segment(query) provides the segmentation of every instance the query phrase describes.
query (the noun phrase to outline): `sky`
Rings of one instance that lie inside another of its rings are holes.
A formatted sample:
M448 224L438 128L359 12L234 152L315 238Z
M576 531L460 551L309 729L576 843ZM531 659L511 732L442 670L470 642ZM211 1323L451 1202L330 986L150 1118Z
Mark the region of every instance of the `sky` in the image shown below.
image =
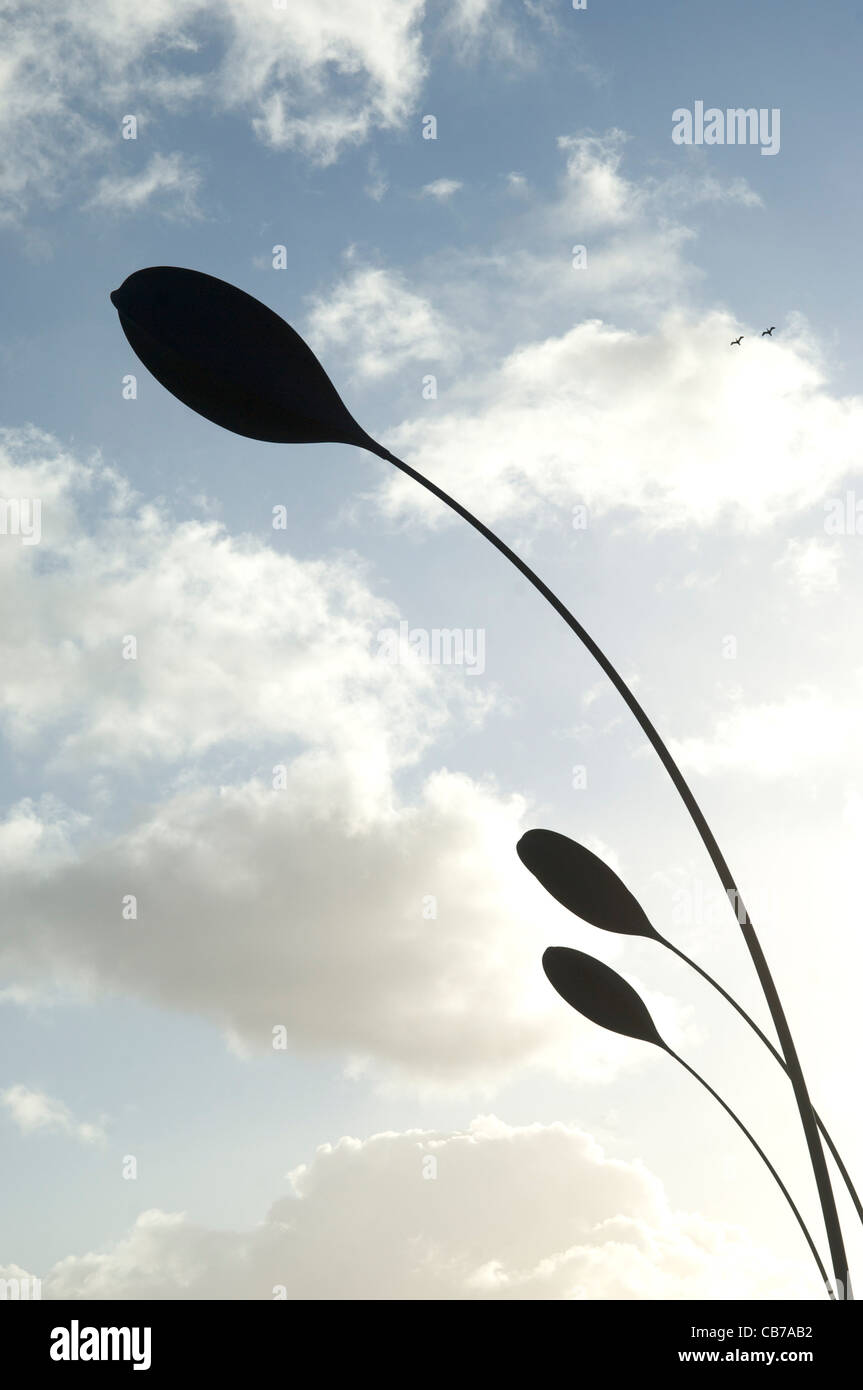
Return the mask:
M857 332L860 10L848 3L554 3L550 0L288 0L0 2L0 499L17 501L0 535L1 1009L2 1278L40 1278L44 1298L629 1299L824 1297L800 1232L754 1152L698 1084L656 1048L600 1030L565 1007L542 973L544 947L568 944L608 962L640 991L666 1040L730 1102L781 1170L826 1258L826 1242L790 1086L728 1006L656 943L596 932L550 899L514 853L524 830L545 826L587 845L620 875L658 928L771 1027L738 926L672 784L607 678L537 593L473 530L380 458L340 445L273 446L226 433L184 407L149 376L126 342L108 294L142 266L182 265L226 279L269 305L307 338L362 427L477 514L534 567L607 652L677 756L742 888L785 1005L813 1097L852 1173L863 1174L859 1073L861 683L863 360ZM763 110L775 142L685 144L673 140L676 111ZM836 1186L852 1264L863 1252L851 1205ZM457 633L463 659L447 661L434 634Z

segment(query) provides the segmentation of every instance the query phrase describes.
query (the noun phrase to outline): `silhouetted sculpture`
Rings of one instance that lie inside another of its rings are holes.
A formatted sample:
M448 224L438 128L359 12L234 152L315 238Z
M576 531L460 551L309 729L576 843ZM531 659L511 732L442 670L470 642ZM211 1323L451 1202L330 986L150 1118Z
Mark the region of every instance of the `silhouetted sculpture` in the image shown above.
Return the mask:
M449 506L512 563L548 602L596 660L635 717L669 775L697 829L730 902L737 903L737 917L774 1021L804 1130L825 1223L837 1286L850 1297L847 1260L829 1175L803 1073L779 996L737 884L696 800L662 738L617 670L565 605L513 550L455 499L367 435L350 414L312 351L292 328L259 301L223 281L193 270L162 266L134 272L111 297L130 345L156 378L175 396L211 421L246 437L280 443L339 442L357 445L386 460Z

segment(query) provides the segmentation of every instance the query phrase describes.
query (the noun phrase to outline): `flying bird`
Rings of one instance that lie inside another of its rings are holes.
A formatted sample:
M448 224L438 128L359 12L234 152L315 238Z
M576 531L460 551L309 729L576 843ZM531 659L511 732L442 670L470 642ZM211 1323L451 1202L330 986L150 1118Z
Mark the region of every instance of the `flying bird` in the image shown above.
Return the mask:
M760 336L771 336L776 326L771 326L768 330L764 330Z
M740 345L743 339L744 335L740 335L737 339L732 341L730 345L734 346L735 345Z

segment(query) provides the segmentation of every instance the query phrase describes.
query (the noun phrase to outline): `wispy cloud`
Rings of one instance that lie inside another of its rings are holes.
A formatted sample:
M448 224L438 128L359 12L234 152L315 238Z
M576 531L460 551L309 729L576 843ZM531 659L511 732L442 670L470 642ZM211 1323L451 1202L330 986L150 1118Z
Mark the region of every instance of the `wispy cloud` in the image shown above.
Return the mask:
M106 1138L103 1124L77 1121L64 1103L41 1092L19 1084L0 1092L0 1103L4 1106L12 1121L23 1135L28 1136L38 1133L59 1134L66 1135L86 1145L101 1143Z
M461 181L447 178L440 178L422 187L421 196L430 197L442 202L448 200L464 186Z
M155 153L140 174L124 176L107 175L101 179L92 198L87 203L87 207L118 214L136 214L151 204L166 217L195 218L201 215L197 198L203 179L194 163L178 152L167 155Z

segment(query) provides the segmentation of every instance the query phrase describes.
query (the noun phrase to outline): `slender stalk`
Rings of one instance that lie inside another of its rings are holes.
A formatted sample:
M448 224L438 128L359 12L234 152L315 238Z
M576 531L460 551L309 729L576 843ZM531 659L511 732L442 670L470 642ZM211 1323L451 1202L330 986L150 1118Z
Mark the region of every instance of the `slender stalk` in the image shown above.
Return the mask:
M786 1073L788 1069L782 1056L759 1026L735 999L705 970L676 946L665 938L658 936L661 943L686 963L709 983L726 999L763 1043ZM825 1125L817 1113L813 1111L816 1122L831 1152L861 1221L863 1223L863 1206L853 1184L852 1180Z
M700 836L731 904L736 904L736 916L754 964L774 1022L794 1091L814 1174L831 1254L831 1259L840 1297L852 1297L848 1274L848 1264L829 1173L804 1076L781 1001L739 890L706 820L674 759L638 701L606 656L564 604L517 554L454 498L366 435L362 445L387 461L432 493L472 526L526 577L573 631L611 681L641 727L674 784Z
M752 1134L726 1102L693 1067L666 1045L664 1049L693 1076L723 1108L747 1138L769 1170L783 1194L808 1244L830 1298L835 1301L835 1295L820 1256L800 1213L789 1192L776 1170Z

